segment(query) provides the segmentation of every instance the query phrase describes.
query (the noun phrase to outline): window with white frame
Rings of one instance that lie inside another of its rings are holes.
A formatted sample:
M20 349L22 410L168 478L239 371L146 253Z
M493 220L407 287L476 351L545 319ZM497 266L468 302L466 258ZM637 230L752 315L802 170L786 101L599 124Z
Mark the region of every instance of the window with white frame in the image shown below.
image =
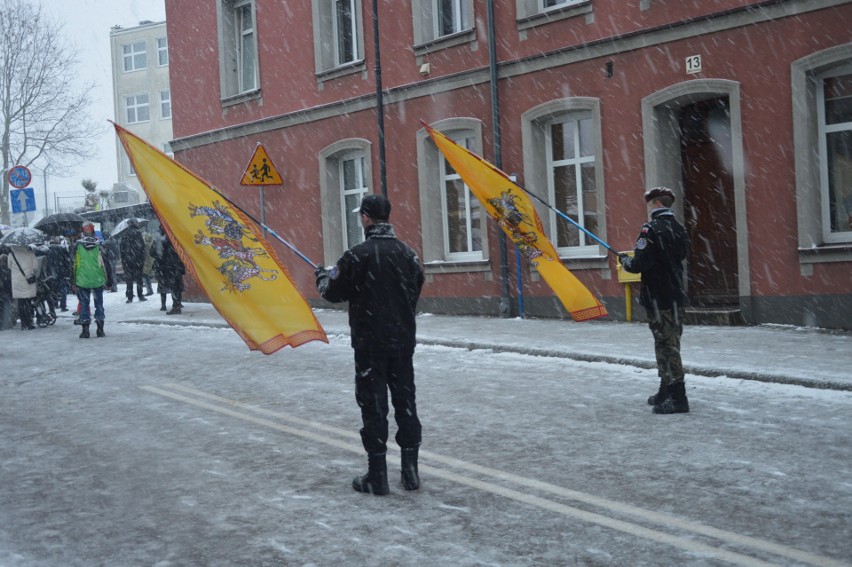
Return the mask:
M435 9L435 37L437 38L461 32L468 27L467 23L468 19L466 4L463 0L434 0Z
M548 172L548 202L571 219L593 233L597 232L598 205L596 197L595 178L596 159L593 129L591 116L560 118L549 123L546 132L547 168ZM554 211L549 210L551 228L549 237L558 250L585 246L590 243L586 234Z
M129 124L150 121L150 106L148 94L138 94L125 97L125 102L127 123Z
M312 0L316 73L325 75L356 72L362 68L364 60L362 0Z
M343 239L344 245L347 249L364 241L363 229L360 223L360 215L352 212L360 203L362 199L369 191L367 180L365 174L366 168L364 152L358 151L344 156L339 160L339 177L341 201L341 225L343 229Z
M824 238L826 242L852 241L852 69L848 66L819 76L817 99L819 106L821 193Z
M852 74L852 41L813 53L791 63L791 78L793 130L793 154L796 172L796 201L799 259L802 264L848 261L848 249L852 244L852 228L847 207L852 203L852 115L850 78Z
M587 0L539 0L541 10L547 10L579 4L589 1Z
M147 69L147 57L146 42L144 40L133 43L122 45L123 63L124 71L128 72Z
M474 40L473 0L412 0L412 4L414 24L414 36L415 52L419 52L417 47L437 41L441 42L440 48L463 43ZM463 37L456 37L464 32L470 32Z
M441 199L443 214L444 254L447 259L453 260L482 259L482 213L479 201L472 194L461 178L443 156L440 160L440 176L442 188ZM473 143L473 138L462 138L453 140L463 147L470 149Z
M593 12L592 0L516 0L516 16L519 30L525 29L559 20L567 19Z
M552 100L522 114L522 133L524 152L524 176L526 189L546 201L551 207L538 207L546 233L562 258L579 258L591 259L606 257L594 240L561 215L565 216L605 240L603 175L601 167L600 104L598 99L586 97Z
M424 128L417 132L419 202L421 215L422 257L431 273L488 271L488 233L484 212L479 202L433 142ZM482 155L482 123L479 119L459 117L434 122L431 126L478 155Z
M161 38L157 38L156 40L158 59L158 66L167 66L169 62L168 55L168 42L166 36Z
M323 257L326 264L334 263L346 250L363 241L363 230L360 223L360 215L352 212L359 204L364 195L372 192L372 182L370 142L364 139L352 138L337 141L319 152L319 175L323 245Z
M358 36L356 22L356 9L355 0L334 0L333 37L335 45L335 64L338 66L353 62L359 59L358 42Z
M219 25L221 58L220 63L222 96L225 98L255 91L258 87L258 63L254 0L221 0L219 4Z
M160 117L163 119L170 119L172 115L170 94L170 90L159 91L160 107Z

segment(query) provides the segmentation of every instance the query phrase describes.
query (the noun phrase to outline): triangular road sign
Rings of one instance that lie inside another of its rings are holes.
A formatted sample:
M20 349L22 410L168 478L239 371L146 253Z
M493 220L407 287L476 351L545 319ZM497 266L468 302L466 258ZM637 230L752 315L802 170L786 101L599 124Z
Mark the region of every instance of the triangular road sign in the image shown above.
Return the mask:
M277 169L272 162L263 146L258 144L242 177L240 184L244 186L253 186L282 185L283 181Z

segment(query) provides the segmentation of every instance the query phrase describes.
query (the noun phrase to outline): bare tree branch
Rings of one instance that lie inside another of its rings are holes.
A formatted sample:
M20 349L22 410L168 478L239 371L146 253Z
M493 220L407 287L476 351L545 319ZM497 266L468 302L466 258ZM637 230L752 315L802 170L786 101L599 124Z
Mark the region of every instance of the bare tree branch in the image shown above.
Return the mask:
M103 130L93 123L90 113L92 85L76 86L77 52L64 38L61 26L50 20L40 5L24 0L0 0L0 154L2 158L2 201L0 205L0 220L9 225L9 195L8 172L14 165L29 165L38 160L46 161L56 168L70 168L96 155L93 139Z

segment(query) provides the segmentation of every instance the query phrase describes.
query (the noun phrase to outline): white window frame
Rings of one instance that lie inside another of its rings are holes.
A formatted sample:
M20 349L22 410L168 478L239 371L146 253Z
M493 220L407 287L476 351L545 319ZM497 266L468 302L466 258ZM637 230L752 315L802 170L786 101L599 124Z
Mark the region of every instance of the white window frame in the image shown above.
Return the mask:
M238 68L238 89L240 93L255 90L257 86L257 65L258 59L253 6L248 0L235 4L235 13L234 32L236 40ZM250 56L251 60L251 70L247 69L247 60ZM242 25L248 22L248 26ZM245 17L248 11L248 18Z
M453 30L443 30L444 12L444 3L446 0L432 0L433 4L433 26L433 37L437 39L459 33L468 28L469 15L464 0L448 0L452 4L449 7L452 13Z
M147 92L138 94L130 95L125 96L125 115L127 119L127 124L132 124L150 122L150 98ZM144 108L147 117L143 119L140 118L140 113Z
M428 274L486 272L490 270L487 213L480 205L480 218L479 237L481 250L450 254L447 212L445 158L424 128L417 131L417 161L422 247L422 257ZM483 155L482 138L483 125L481 120L468 117L457 117L436 121L429 125L454 140L466 140L470 150L478 155ZM467 198L476 199L466 186ZM472 230L467 233L472 237Z
M793 154L796 172L796 199L799 261L806 274L810 268L804 265L828 262L848 262L852 241L826 242L824 235L830 230L826 229L822 203L827 195L822 180L823 161L819 150L821 137L819 111L820 101L817 88L819 77L848 66L852 58L852 41L813 53L793 62L791 66L791 81L793 132Z
M320 151L318 156L323 252L324 265L333 265L348 247L348 238L345 223L351 220L360 224L360 217L351 211L353 207L346 207L343 191L343 160L363 157L361 176L366 193L372 193L372 162L370 141L360 138L350 138L336 141Z
M575 178L575 194L577 206L577 222L585 229L585 204L583 182L583 164L596 164L596 158L594 154L587 156L581 155L580 148L581 139L580 132L580 121L593 119L585 113L574 113L547 121L545 132L546 163L548 184L548 202L558 208L556 204L555 169L562 167L574 168ZM548 237L554 245L561 256L568 256L575 255L578 248L588 250L592 241L582 230L577 229L579 240L578 246L558 246L558 231L560 216L552 209L548 209L549 223L550 228ZM574 124L572 144L575 150L574 156L558 160L554 158L552 134L555 124ZM569 215L568 211L558 209L564 214Z
M332 35L334 46L333 50L335 66L340 66L352 63L362 58L359 50L358 31L358 7L355 0L334 0L334 7L332 13ZM349 22L342 22L339 16L340 12L338 8L339 4L344 4L348 6ZM349 45L344 46L342 40L345 31L342 26L347 27L350 35ZM341 51L347 49L351 51L351 58L345 60L341 56Z
M446 160L442 155L439 159L439 177L441 185L441 198L443 233L444 257L450 261L482 260L482 233L485 229L482 207L467 185L463 183L465 197L464 202L465 213L466 251L462 252L451 252L450 247L450 230L449 207L447 191L448 182L461 181L461 176L455 172L448 173ZM458 144L469 149L473 142L473 138L456 136L452 138ZM473 221L473 212L474 208L478 209L480 225L478 229L479 235L474 235ZM479 251L474 249L474 236L478 236L480 247Z
M592 0L558 0L555 4L548 6L544 0L515 0L516 6L516 21L519 31L561 20L573 18L582 15L591 16L593 12Z
M314 50L316 75L320 82L330 79L360 72L367 68L364 57L363 0L312 0ZM337 8L341 2L347 5L351 18L346 24L352 43L347 47L351 50L352 58L347 61L340 57L341 46L341 38L343 34Z
M147 69L147 46L145 40L141 40L122 45L123 63L123 69L125 73Z
M421 56L433 51L476 42L474 4L474 0L450 0L453 13L454 31L445 34L442 25L443 0L412 0L413 33L414 49L415 55Z
M588 2L590 0L539 0L539 9L543 12L550 10L554 10L564 8L570 6L581 4ZM551 4L547 5L549 1Z
M339 189L340 193L342 238L343 244L347 249L364 241L364 237L360 222L360 215L352 212L353 207L347 206L346 197L357 196L356 201L360 203L361 199L369 192L368 180L366 178L366 154L360 150L342 155L339 160ZM346 162L351 162L355 165L354 170L356 184L352 188L346 189ZM350 240L350 230L356 227L355 234L359 235L354 242Z
M221 98L225 100L235 98L242 100L248 95L256 94L260 87L260 76L256 19L256 7L255 0L220 0L217 4L219 33L220 73L220 82ZM243 17L250 12L250 22Z
M600 100L592 97L575 97L550 101L532 108L522 114L522 139L524 159L524 177L525 189L553 204L555 189L553 183L553 169L550 129L552 124L567 119L590 118L592 129L592 156L574 157L575 166L582 170L582 163L594 163L595 199L597 203L597 225L596 236L606 241L606 229L605 198ZM606 250L579 230L581 246L559 247L556 237L556 213L536 201L536 207L540 215L545 233L563 259L572 260L577 268L594 268L606 260ZM578 210L582 216L581 201L578 197Z
M169 62L168 49L168 41L167 37L161 37L156 39L157 50L158 66L162 67L164 66L168 66Z
M852 64L839 67L817 75L817 122L819 140L820 170L820 195L823 236L824 243L847 243L852 242L852 228L832 232L831 227L830 195L829 188L830 183L829 176L828 150L827 139L829 134L843 132L852 132L852 122L847 122L830 125L826 124L824 80L829 78L852 74Z
M160 115L161 119L172 119L172 110L170 92L168 88L167 90L159 91L159 101Z

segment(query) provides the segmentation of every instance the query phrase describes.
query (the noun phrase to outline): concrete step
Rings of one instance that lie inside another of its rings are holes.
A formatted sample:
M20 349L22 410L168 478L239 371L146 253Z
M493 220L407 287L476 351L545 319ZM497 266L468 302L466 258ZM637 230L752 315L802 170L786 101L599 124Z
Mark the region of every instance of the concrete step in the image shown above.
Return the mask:
M741 312L738 308L716 307L691 307L686 309L684 323L688 325L740 326L745 325L745 321Z

